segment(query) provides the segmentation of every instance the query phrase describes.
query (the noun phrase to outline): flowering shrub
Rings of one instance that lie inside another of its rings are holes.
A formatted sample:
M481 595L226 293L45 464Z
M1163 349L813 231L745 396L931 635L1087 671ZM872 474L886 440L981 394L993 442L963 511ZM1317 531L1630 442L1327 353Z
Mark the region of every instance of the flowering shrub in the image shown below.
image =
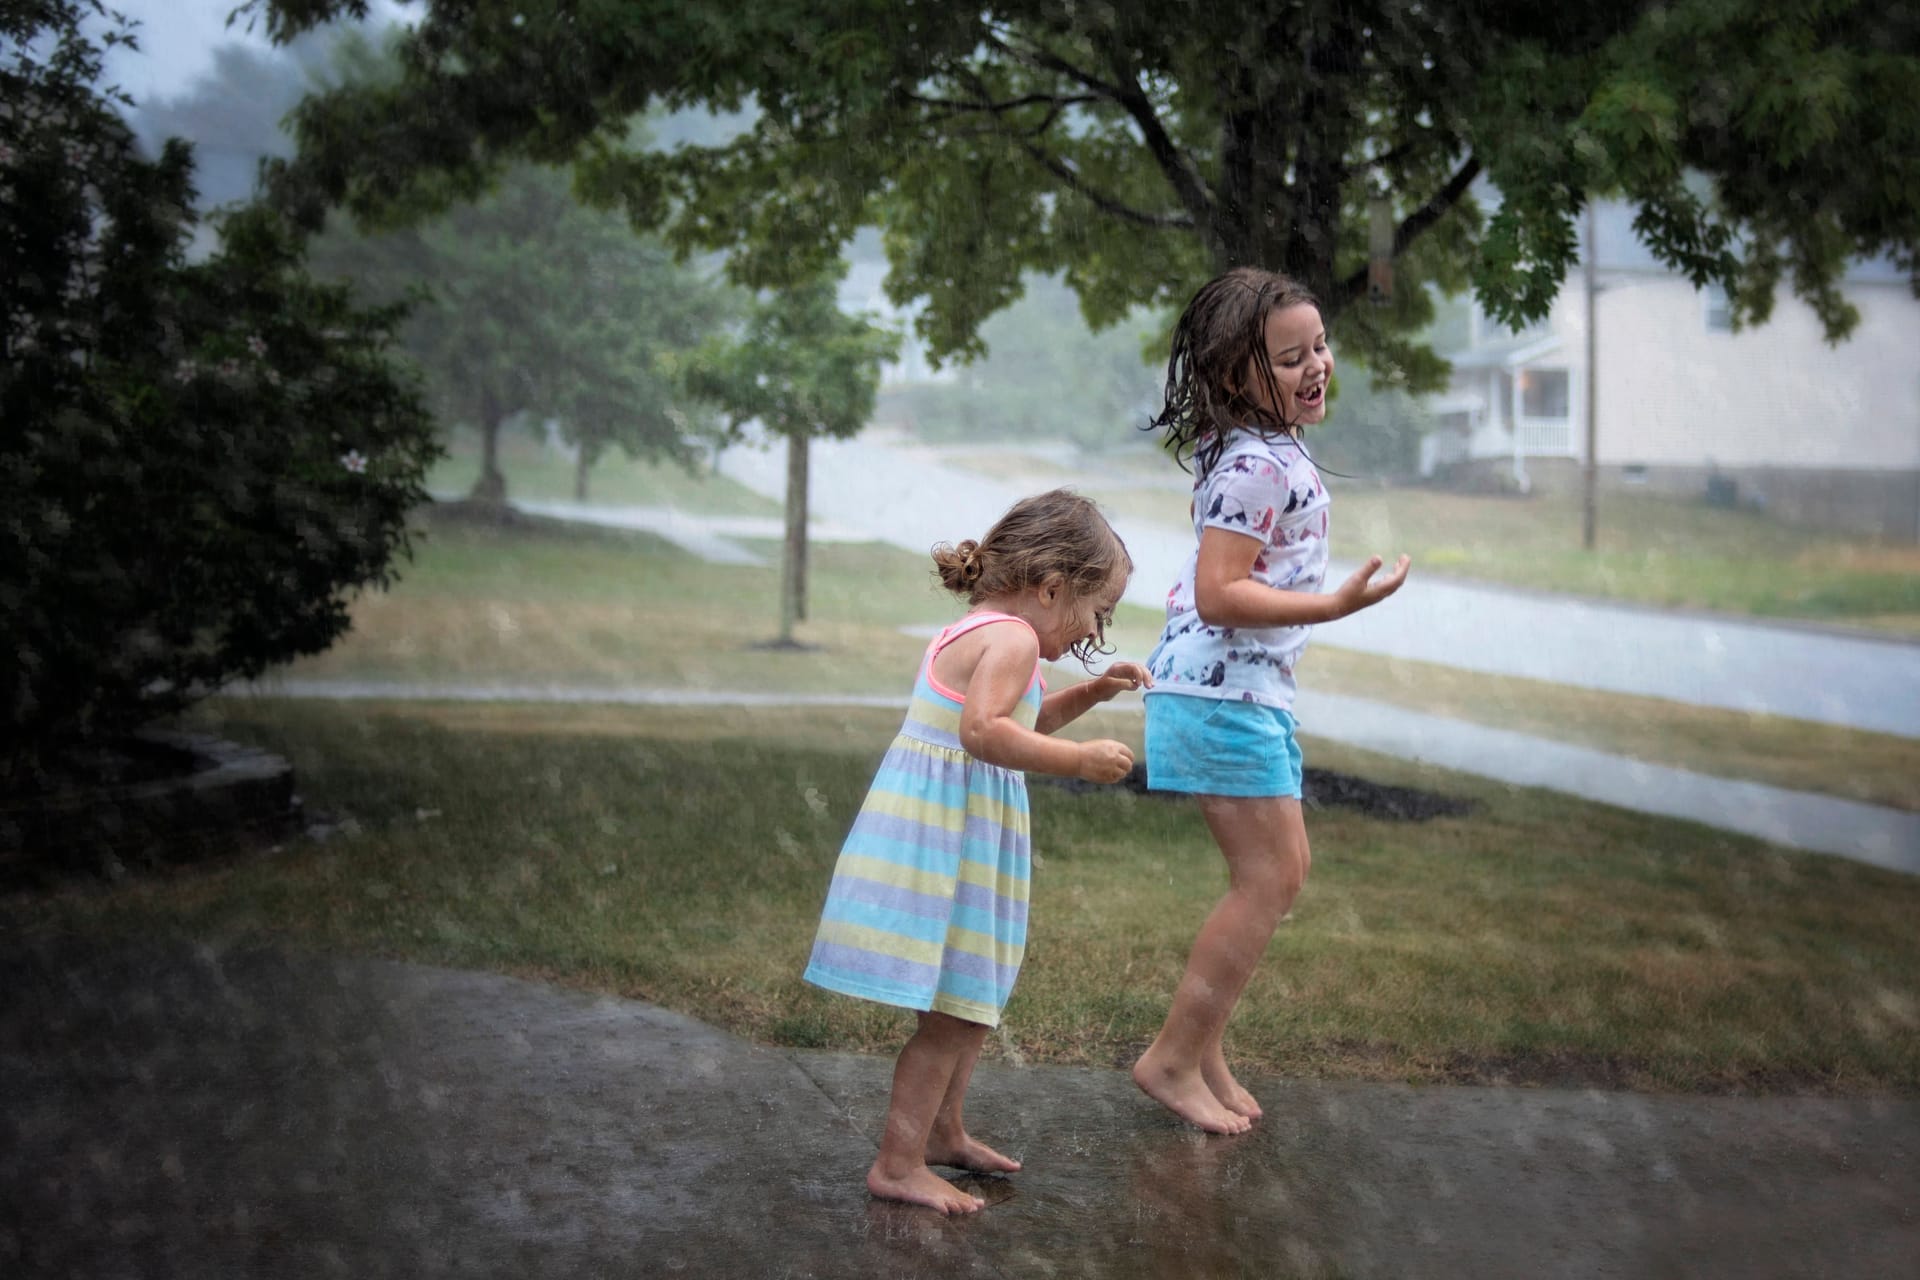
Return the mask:
M179 709L229 680L326 647L346 630L351 592L388 582L436 445L416 384L388 353L399 311L355 309L342 288L318 284L305 273L297 243L264 208L228 216L214 254L192 262L191 151L177 139L146 161L98 82L101 50L79 30L83 13L105 14L98 0L6 0L0 6L0 495L0 787L64 745L117 732Z

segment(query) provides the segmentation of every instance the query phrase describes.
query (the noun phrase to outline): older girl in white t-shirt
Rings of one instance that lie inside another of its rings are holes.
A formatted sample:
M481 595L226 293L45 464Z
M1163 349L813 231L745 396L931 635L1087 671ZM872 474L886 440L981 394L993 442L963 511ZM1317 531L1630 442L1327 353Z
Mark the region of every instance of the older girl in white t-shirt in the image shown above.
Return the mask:
M1321 592L1328 561L1328 494L1299 437L1302 427L1323 420L1333 363L1316 299L1295 281L1267 271L1241 267L1212 280L1191 299L1174 332L1165 408L1155 422L1180 460L1193 465L1196 550L1168 596L1166 628L1147 665L1154 683L1145 701L1148 784L1155 789L1193 792L1229 867L1229 888L1202 925L1164 1026L1132 1071L1138 1087L1189 1122L1214 1133L1242 1133L1261 1115L1261 1106L1228 1070L1223 1046L1224 1029L1272 934L1304 883L1311 857L1300 804L1302 765L1293 716L1294 668L1314 623L1335 620L1379 602L1399 588L1408 572L1408 557L1376 580L1383 561L1376 555L1331 593Z

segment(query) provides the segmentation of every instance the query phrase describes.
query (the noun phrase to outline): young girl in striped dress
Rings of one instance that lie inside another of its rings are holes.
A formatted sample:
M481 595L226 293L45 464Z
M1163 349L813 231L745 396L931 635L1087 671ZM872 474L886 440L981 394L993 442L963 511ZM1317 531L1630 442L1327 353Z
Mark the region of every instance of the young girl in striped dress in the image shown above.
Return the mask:
M1102 676L1047 694L1039 667L1070 652L1087 663L1097 651L1132 568L1127 551L1092 502L1061 489L1016 503L981 541L938 546L933 554L943 586L970 601L970 612L935 638L922 659L905 722L882 762L837 862L805 978L827 989L918 1011L918 1026L897 1060L884 1135L866 1181L872 1195L930 1206L944 1214L975 1212L985 1204L932 1172L931 1164L1004 1174L1021 1165L968 1135L961 1112L968 1082L988 1030L997 1024L1020 967L1025 944L1030 864L1027 796L1022 771L1033 770L1106 783L1120 780L1133 765L1129 748L1111 739L1076 743L1045 736L1118 693L1151 683L1142 666L1114 662Z

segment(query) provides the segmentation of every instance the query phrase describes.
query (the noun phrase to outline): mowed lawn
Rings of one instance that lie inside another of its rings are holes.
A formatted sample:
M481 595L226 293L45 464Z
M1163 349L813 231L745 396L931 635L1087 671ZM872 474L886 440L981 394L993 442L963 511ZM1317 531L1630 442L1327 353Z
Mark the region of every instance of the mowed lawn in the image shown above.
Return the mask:
M0 898L0 928L254 939L502 971L651 1000L774 1044L895 1051L909 1015L809 989L799 979L836 851L898 717L886 710L637 708L437 703L327 703L224 697L205 705L194 721L292 759L310 815L336 823L336 833L145 878ZM1254 1076L1578 1084L1662 1090L1913 1094L1920 1084L1920 879L1308 741L1312 764L1475 800L1472 815L1409 825L1326 807L1308 814L1316 854L1310 883L1247 994L1230 1041L1237 1065ZM1031 949L1015 1000L987 1052L998 1061L1123 1065L1156 1029L1198 923L1224 884L1223 865L1190 804L1112 791L1081 796L1036 783L1032 789L1036 860ZM1089 730L1136 736L1138 717L1117 713L1088 720Z
M778 630L778 545L751 543L769 562L764 566L712 565L650 534L539 520L519 529L471 523L428 511L416 555L391 591L363 595L352 604L353 630L326 653L289 665L285 673L302 678L468 683L533 682L576 686L769 692L902 692L909 686L925 639L902 634L901 627L944 624L964 608L932 578L932 563L877 544L817 544L811 554L810 620L801 631L807 651L768 649Z
M1381 547L1407 551L1430 570L1518 586L1664 606L1709 609L1762 617L1842 623L1920 637L1920 546L1806 530L1749 510L1724 510L1697 501L1632 494L1601 495L1595 552L1582 548L1582 505L1576 494L1541 494L1523 498L1466 495L1414 488L1384 490L1355 487L1335 490L1343 551L1357 557Z
M811 618L798 629L808 651L767 650L764 643L776 633L777 545L752 543L768 562L761 567L710 565L650 535L538 522L521 529L450 522L429 517L426 535L393 591L366 595L353 606L354 629L328 653L293 664L287 674L303 678L447 684L531 684L595 688L900 695L910 686L926 630L957 616L963 605L935 585L929 560L879 544L818 544L811 551ZM1557 739L1681 768L1913 810L1920 809L1920 740L1585 690L1354 653L1317 643L1301 666L1303 685ZM1113 635L1121 657L1144 658L1156 638L1160 618L1149 610L1123 605ZM1054 667L1052 681L1080 679L1081 669L1071 662Z

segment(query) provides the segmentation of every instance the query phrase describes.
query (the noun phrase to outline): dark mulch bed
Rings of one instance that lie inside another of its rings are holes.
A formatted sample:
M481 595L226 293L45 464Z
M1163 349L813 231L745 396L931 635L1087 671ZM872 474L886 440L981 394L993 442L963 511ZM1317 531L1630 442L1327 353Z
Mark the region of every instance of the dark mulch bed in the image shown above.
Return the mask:
M0 793L0 891L47 886L73 877L120 876L133 869L196 861L245 844L276 840L297 828L300 809L289 764L265 752L201 734L147 730L43 759L32 775L32 784Z
M1471 813L1476 806L1472 800L1417 789L1376 783L1351 775L1310 767L1304 771L1303 803L1307 808L1336 807L1358 810L1367 816L1386 820L1419 822ZM1095 784L1087 781L1030 774L1031 781L1079 793L1123 790L1160 799L1178 799L1183 794L1149 789L1144 766L1137 763L1126 778L1115 784Z

